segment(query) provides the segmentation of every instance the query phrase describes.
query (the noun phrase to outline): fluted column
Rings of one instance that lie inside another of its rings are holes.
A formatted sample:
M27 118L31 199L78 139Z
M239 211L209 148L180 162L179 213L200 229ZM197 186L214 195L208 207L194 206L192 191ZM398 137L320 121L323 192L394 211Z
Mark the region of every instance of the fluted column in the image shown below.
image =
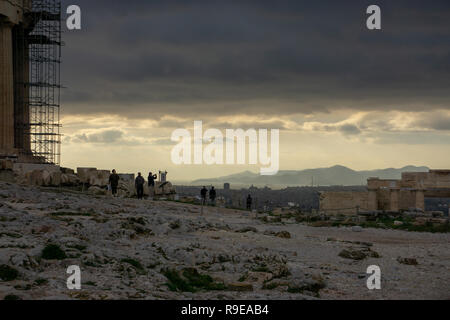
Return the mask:
M377 189L369 188L368 193L368 210L370 211L374 211L378 210L378 204L377 193Z
M390 210L394 212L398 212L399 210L399 198L400 188L391 188L390 191Z
M419 210L425 211L425 195L424 197L425 190L421 189L416 189L415 192L415 205L416 209L421 209Z
M12 35L12 24L0 20L0 153L5 154L10 154L15 152L14 147L14 91L13 68L13 58Z
M14 115L15 119L15 148L20 150L23 153L30 153L29 118L29 88L28 90L29 74L28 47L25 38L25 31L23 25L18 25L13 28L13 40L14 72L14 87L15 97L14 99L15 111Z

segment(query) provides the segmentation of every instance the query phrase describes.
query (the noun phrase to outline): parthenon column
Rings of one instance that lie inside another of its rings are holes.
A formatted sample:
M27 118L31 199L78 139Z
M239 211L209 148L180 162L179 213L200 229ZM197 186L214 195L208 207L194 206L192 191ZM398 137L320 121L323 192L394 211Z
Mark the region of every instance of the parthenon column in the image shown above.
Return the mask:
M12 28L13 25L4 20L0 20L0 99L0 154L8 154L15 153L14 146L14 91L13 68Z
M415 207L420 210L425 211L425 201L424 190L422 189L416 189L415 192Z
M15 148L20 150L23 153L31 153L30 137L29 122L30 124L29 99L29 91L28 87L29 75L28 46L25 37L25 29L21 23L13 28L13 45L14 67L14 107L15 129Z
M390 211L397 212L399 211L399 198L400 188L391 188L390 191Z
M378 208L377 189L375 189L369 188L368 193L368 210L371 211L376 211Z

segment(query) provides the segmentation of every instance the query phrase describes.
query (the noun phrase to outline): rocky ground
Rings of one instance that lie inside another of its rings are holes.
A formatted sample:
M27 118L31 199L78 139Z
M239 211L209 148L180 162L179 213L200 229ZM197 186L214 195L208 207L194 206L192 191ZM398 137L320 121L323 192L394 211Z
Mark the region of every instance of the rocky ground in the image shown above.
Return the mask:
M316 228L297 223L293 218L269 223L248 212L209 207L202 210L197 206L173 202L113 198L52 189L45 189L0 183L0 299L297 299L450 299L450 233L437 234L377 229L364 229L347 227L333 228ZM382 290L369 291L366 286L366 268L371 265L379 265L382 273ZM67 290L67 268L70 264L81 267L82 290Z

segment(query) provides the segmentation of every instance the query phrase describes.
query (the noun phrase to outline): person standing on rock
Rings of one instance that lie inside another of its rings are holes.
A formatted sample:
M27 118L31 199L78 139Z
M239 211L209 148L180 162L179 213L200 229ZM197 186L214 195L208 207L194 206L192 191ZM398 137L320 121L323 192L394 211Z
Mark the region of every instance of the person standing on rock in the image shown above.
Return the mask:
M252 198L250 194L249 194L247 198L247 210L251 210L252 206Z
M203 188L201 190L202 205L205 205L206 203L206 198L208 190L207 190L205 186L203 186Z
M211 204L212 205L214 206L215 204L216 195L216 191L214 187L211 187L211 190L209 192L209 196Z
M150 187L154 187L155 185L155 179L157 179L157 175L152 173L153 172L150 172L148 178L148 186Z
M138 200L139 199L143 199L144 191L144 187L145 181L140 172L139 171L138 176L135 181L135 185L137 193Z
M120 178L118 174L117 175L115 168L114 170L113 168L112 173L109 178L109 184L110 184L113 197L117 196L117 191Z
M148 178L149 195L152 196L154 195L155 179L157 179L157 175L150 172ZM153 195L152 193L153 191Z

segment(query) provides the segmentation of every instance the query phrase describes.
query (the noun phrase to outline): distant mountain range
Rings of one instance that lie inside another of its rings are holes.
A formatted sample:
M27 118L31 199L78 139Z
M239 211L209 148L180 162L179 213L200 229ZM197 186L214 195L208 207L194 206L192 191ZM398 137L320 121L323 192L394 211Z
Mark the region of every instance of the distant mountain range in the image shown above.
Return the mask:
M221 186L225 183L230 183L232 187L241 187L253 185L259 187L267 186L275 188L280 188L292 186L331 186L338 185L347 186L366 185L368 177L378 177L381 179L401 179L401 172L428 172L429 168L425 167L408 166L398 169L393 168L364 171L356 171L343 166L338 165L328 168L309 169L298 171L279 171L278 175L270 176L264 176L248 171L223 177L207 179L203 179L192 181L191 185L208 185Z

